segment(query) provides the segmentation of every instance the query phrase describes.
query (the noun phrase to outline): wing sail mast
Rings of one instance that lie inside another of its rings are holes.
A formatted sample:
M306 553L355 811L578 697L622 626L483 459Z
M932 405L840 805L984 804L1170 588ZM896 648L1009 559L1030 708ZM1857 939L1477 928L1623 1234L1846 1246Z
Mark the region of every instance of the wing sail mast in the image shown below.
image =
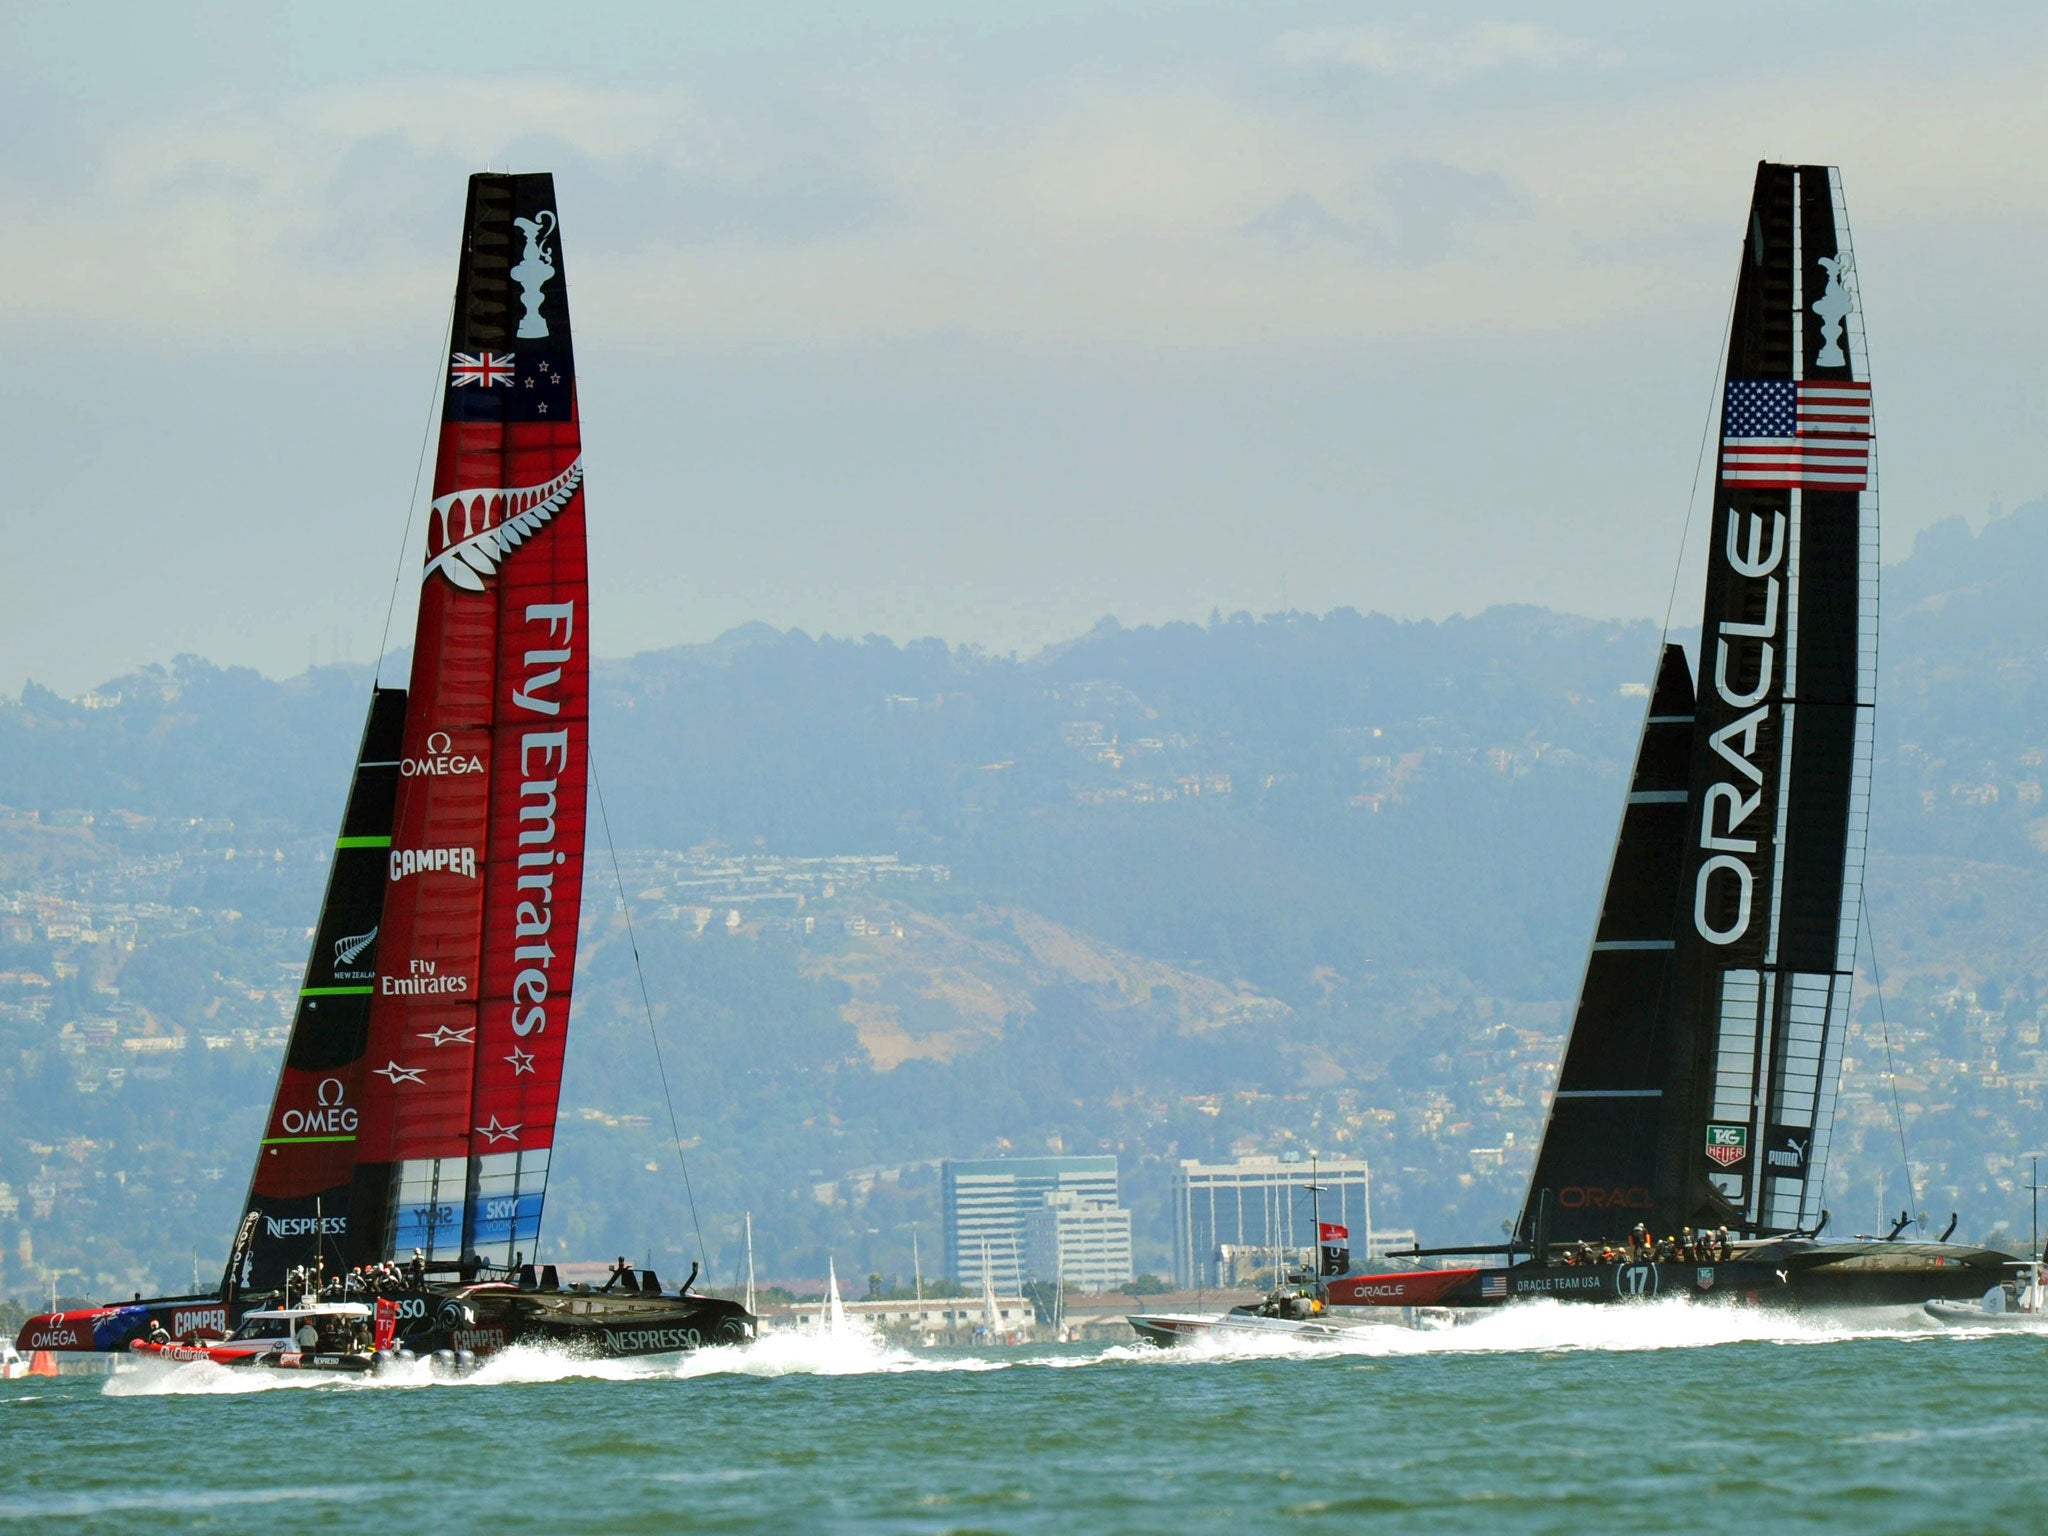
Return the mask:
M1876 667L1878 528L1871 403L1861 308L1838 174L1832 167L1762 164L1757 171L1728 349L1696 691L1676 646L1664 652L1581 998L1518 1232L1524 1242L1614 1237L1640 1220L1657 1233L1720 1225L1758 1234L1815 1227L1853 981L1868 809Z
M1679 1037L1685 1046L1687 1103L1664 1163L1675 1225L1726 1224L1761 1233L1815 1226L1849 1015L1866 839L1876 678L1878 527L1872 408L1861 307L1838 172L1830 167L1762 164L1757 174L1730 339L1704 616L1689 831L1680 894Z
M364 1158L379 1170L391 1203L385 1253L420 1248L435 1263L504 1265L536 1252L554 1130L577 940L587 774L587 592L581 450L565 275L551 175L474 175L470 181L404 743L404 763L387 866L387 940L372 1008L366 1071L391 1085L365 1112Z

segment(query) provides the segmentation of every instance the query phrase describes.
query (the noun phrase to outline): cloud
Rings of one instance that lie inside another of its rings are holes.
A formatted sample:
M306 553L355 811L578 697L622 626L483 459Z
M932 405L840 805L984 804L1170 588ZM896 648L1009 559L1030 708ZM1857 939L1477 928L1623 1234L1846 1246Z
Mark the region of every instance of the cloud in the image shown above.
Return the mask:
M1248 221L1246 231L1272 239L1281 249L1299 252L1326 241L1349 247L1367 258L1405 267L1434 264L1451 255L1468 232L1487 224L1527 219L1530 204L1496 173L1469 171L1435 161L1405 160L1385 164L1370 177L1361 197L1361 211L1348 218L1335 213L1319 198L1297 190Z
M290 351L339 334L362 346L399 345L435 329L444 310L464 174L486 163L556 170L581 326L649 347L807 348L952 334L1031 351L1229 345L1609 324L1717 296L1726 286L1726 240L1758 154L1845 157L1860 230L1891 217L1943 239L1958 217L2023 231L2048 210L2048 101L2029 87L2039 57L2020 50L2001 64L1881 73L1854 61L1822 70L1804 53L1732 80L1705 70L1647 93L1620 79L1558 99L1473 91L1453 108L1387 93L1272 91L1270 73L1222 57L1125 71L1041 66L984 92L942 58L899 78L889 66L832 63L786 79L600 86L519 76L376 78L268 100L243 97L71 120L76 172L61 190L15 186L0 252L0 321L102 327L147 343ZM1606 58L1594 42L1501 23L1438 33L1358 28L1287 33L1274 48L1292 62L1437 80L1481 70L1584 68Z
M1281 63L1298 67L1333 67L1385 78L1411 77L1443 86L1504 69L1552 70L1573 63L1608 65L1620 62L1620 54L1586 39L1564 35L1533 23L1488 22L1452 31L1367 25L1293 30L1280 35L1272 45L1272 56Z

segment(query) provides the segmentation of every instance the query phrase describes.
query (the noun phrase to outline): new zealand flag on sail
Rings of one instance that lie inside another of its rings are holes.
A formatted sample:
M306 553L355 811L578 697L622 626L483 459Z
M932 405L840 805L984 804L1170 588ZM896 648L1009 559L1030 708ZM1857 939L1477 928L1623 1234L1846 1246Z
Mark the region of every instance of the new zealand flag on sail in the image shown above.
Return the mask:
M444 418L455 421L516 422L570 419L573 394L573 368L566 355L546 353L534 347L510 351L456 352L451 355Z

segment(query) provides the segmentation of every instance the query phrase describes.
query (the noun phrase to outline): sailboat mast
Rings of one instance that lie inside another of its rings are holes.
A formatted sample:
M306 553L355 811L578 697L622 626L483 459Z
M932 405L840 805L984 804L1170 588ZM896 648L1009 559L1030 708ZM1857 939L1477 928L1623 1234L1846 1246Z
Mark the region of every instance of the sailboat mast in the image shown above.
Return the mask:
M1320 1195L1324 1189L1319 1180L1319 1161L1312 1156L1310 1182L1306 1187L1311 1194L1311 1224L1312 1228L1311 1265L1314 1274L1313 1285L1317 1294L1321 1295L1323 1291L1323 1259L1322 1226L1320 1219Z
M751 1316L757 1312L756 1303L755 1272L750 1211L745 1214L745 1240L746 1278L744 1304L746 1310Z
M997 1325L997 1313L994 1294L992 1268L988 1241L984 1237L982 1245L983 1315L984 1326L992 1336Z
M385 869L383 915L364 1064L379 1086L364 1102L356 1138L357 1186L377 1199L382 1256L417 1247L435 1268L510 1267L522 1250L537 1250L570 1013L585 842L589 624L580 425L562 245L551 176L483 174L469 181L409 691L405 698L398 795L378 862Z
M1837 171L1826 166L1759 166L1730 333L1706 586L1675 953L1675 1069L1657 1187L1657 1227L1725 1224L1763 1235L1809 1229L1817 1223L1853 983L1868 806L1876 675L1878 549L1872 403L1860 299Z
M1365 1251L1367 1261L1371 1262L1374 1257L1373 1238L1372 1193L1370 1163L1367 1159L1364 1170L1364 1205Z

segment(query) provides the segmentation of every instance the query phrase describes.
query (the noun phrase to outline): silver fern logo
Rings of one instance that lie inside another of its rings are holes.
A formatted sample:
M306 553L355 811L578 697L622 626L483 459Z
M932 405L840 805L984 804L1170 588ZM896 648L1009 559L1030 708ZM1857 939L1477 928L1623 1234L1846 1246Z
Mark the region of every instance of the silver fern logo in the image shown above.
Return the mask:
M426 576L438 572L461 590L483 592L484 580L516 549L565 507L579 486L583 474L580 454L569 466L543 484L523 487L467 489L435 498L432 505L441 552L427 562Z
M375 943L380 925L363 934L343 937L334 943L334 974L338 979L357 980L372 980L375 972L354 969L360 959Z

